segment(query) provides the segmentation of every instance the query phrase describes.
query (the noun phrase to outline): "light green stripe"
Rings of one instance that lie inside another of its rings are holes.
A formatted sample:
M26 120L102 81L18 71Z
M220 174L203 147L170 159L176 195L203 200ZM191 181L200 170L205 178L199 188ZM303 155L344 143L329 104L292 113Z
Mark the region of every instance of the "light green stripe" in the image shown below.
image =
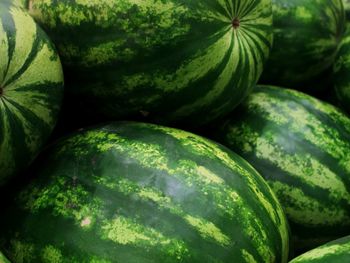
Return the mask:
M336 260L337 255L341 255L341 254L350 256L350 242L342 244L340 244L326 245L312 250L298 257L290 262L291 263L306 262L312 260L323 259L324 257L324 262L326 262L327 255L328 256L330 256Z
M82 143L86 141L92 142L101 138L105 141L98 146L100 151L114 150L116 154L128 155L126 156L141 166L147 168L155 169L166 172L169 176L173 176L189 187L194 187L200 191L203 196L210 194L214 200L215 208L219 213L232 218L239 218L242 229L257 249L262 258L269 258L274 257L268 246L268 237L265 228L260 221L255 211L251 210L249 207L238 193L224 184L220 181L211 179L214 177L200 176L193 171L200 169L197 164L190 160L177 160L176 168L170 167L167 155L161 147L157 144L144 143L139 141L127 140L115 134L110 134L103 132L85 132L81 142L75 137L73 143ZM287 230L282 209L276 209L260 190L262 180L258 182L253 179L251 174L236 163L226 153L222 151L214 144L200 137L178 130L161 127L154 127L172 136L176 139L187 149L198 155L213 158L214 154L227 166L237 172L246 177L248 187L257 197L257 201L263 206L279 228L282 236L285 237ZM81 154L80 149L75 154ZM201 234L205 233L202 229ZM274 197L276 205L277 201Z
M159 126L157 127L153 127L153 129L159 130L173 137L179 141L186 149L188 149L195 154L200 156L204 156L207 158L214 159L212 158L218 159L225 165L231 169L236 173L241 174L248 182L248 186L251 190L257 194L269 215L272 216L272 220L278 225L280 224L280 219L285 217L282 213L279 213L280 209L276 209L266 198L264 194L256 189L260 189L260 182L255 181L252 175L248 171L244 169L231 159L231 157L217 146L209 141L199 136L184 132L179 130L166 128ZM275 198L274 194L270 192L274 199ZM274 202L278 203L277 198ZM282 223L282 229L284 226Z
M184 174L187 185L190 186L195 183L198 189L202 189L204 195L210 190L215 199L215 204L217 204L217 209L222 210L221 213L225 213L238 218L242 218L241 223L244 224L243 228L255 244L260 254L264 259L273 256L264 242L267 238L265 230L257 218L254 211L251 211L240 196L234 191L224 185L218 185L213 182L210 183L210 188L207 187L208 183L200 177L194 177L193 174L187 174L189 170L197 165L187 160L179 160L177 168L175 170L168 168L164 170L169 174L174 176L182 174L178 179L183 180ZM241 167L228 156L228 154L219 149L215 144L211 143L205 139L182 131L158 126L154 128L172 136L176 139L186 148L190 148L195 154L205 156L212 159L214 156L222 161L226 166L239 173L246 178L249 190L252 191L278 228L282 237L284 237L288 237L287 229L282 208L277 209L260 190L262 181L256 181L250 173ZM151 156L148 162L143 159L143 165L152 168L157 168L152 160L159 157L161 165L166 164L161 153L159 156ZM143 152L136 147L135 149L128 149L128 154L134 158L133 153ZM278 204L277 198L270 189L270 194L274 200L274 204ZM283 238L283 248L287 249L288 245L288 240ZM128 147L133 144L128 141ZM114 145L121 145L120 141ZM148 143L147 147L149 150L150 146ZM254 229L253 225L259 229Z
M56 19L66 26L71 27L79 26L82 22L87 23L92 23L98 28L113 28L113 25L120 25L120 30L124 30L124 39L132 39L143 49L151 49L155 46L159 46L174 39L189 34L190 26L182 22L183 17L188 17L191 13L186 6L175 3L172 1L149 1L129 0L125 1L109 0L75 1L75 4L59 3L53 3L53 1L34 0L31 13L37 20L45 20L41 22L51 28L56 27ZM59 46L65 57L79 57L81 62L81 66L89 67L108 63L112 61L139 55L126 46L119 48L124 41L116 38L110 42L95 45L85 50L78 46L71 45ZM132 22L120 20L120 14L129 14L134 15L130 19L137 23L143 35L135 35L136 30ZM158 23L154 23L151 29L149 23L156 17ZM39 10L44 10L42 14Z
M179 91L186 87L191 83L206 76L211 71L215 70L222 62L230 45L230 34L226 33L223 37L221 37L213 44L204 50L200 50L187 60L177 69L175 73L168 74L160 70L148 75L140 73L125 77L124 81L128 89L132 90L139 86L145 85L148 83L152 83L155 87L159 87L162 92L168 92ZM215 96L216 92L214 88L212 95ZM185 109L184 108L177 110L181 112ZM222 93L220 89L219 94ZM222 32L216 34L222 34Z
M55 125L56 120L49 109L53 107L46 99L51 91L47 89L43 88L42 93L38 90L30 91L31 90L23 91L19 91L18 88L28 85L37 85L44 84L51 85L48 83L61 83L62 81L63 75L60 63L56 60L52 60L53 50L48 47L47 44L44 44L32 63L30 65L26 71L16 80L9 84L6 88L6 96L16 101L20 105L27 108L29 104L31 105L29 110L35 114L40 119L49 126ZM31 134L31 132L26 132L26 134Z
M4 82L4 80L5 76L9 58L8 49L8 41L7 37L8 37L6 33L1 20L0 21L0 52L1 56L0 63L0 87Z
M152 228L144 226L138 223L133 219L127 218L119 215L110 221L106 220L102 222L101 229L102 233L102 238L111 240L118 244L139 246L144 248L151 247L159 247L166 253L170 256L177 258L180 261L184 259L189 252L186 244L182 241L177 239L171 238L166 237L161 233Z
M331 119L333 122L338 123L342 123L342 127L350 133L350 119L347 115L342 112L337 108L332 105L319 100L316 98L307 95L300 92L298 92L291 90L286 90L287 93L291 94L291 96L293 96L302 100L304 99L308 101L312 104L312 107L321 112L322 112L327 115L327 117ZM349 40L350 42L350 37Z
M25 147L29 150L30 150L32 154L35 154L37 150L38 146L38 141L40 141L42 135L41 134L33 133L33 130L36 129L36 128L32 122L32 120L29 120L23 116L23 112L21 111L10 103L6 103L6 104L8 108L11 113L8 117L12 118L16 117L18 120L18 122L22 124L24 134L28 135L21 139L25 141ZM7 128L7 132L9 136L11 133L9 133L11 128L9 127ZM14 140L16 139L11 137L13 137L13 135L10 136L6 138L11 138L11 139L8 140ZM10 126L8 122L6 126ZM5 148L7 152L9 148ZM26 104L29 105L33 105L31 104ZM13 150L17 150L19 149L15 149ZM8 121L10 121L9 118Z
M231 22L230 18L231 16L226 4L224 0L216 0L217 3L221 5L221 7L227 12L225 13L221 12L217 12L217 11L211 8L208 8L208 4L203 1L199 1L196 3L197 7L196 11L194 12L192 16L197 18L197 20L201 18L207 20L215 20L230 24Z
M246 249L243 249L241 250L242 256L245 260L245 262L250 263L258 263L258 262L254 257L254 256L249 253ZM281 262L286 262L282 260Z
M107 182L104 178L100 178L97 182L103 184L109 188L113 190L117 190L121 192L126 195L130 195L137 196L142 200L151 200L158 205L159 208L168 210L172 213L181 217L190 225L195 228L198 233L205 239L217 242L220 246L228 246L231 242L230 238L221 232L221 230L211 222L209 222L203 218L199 218L195 216L186 213L180 206L173 203L170 197L166 196L161 192L157 189L146 187L140 187L135 183L126 179L121 179L116 182Z
M174 111L173 116L184 116L196 111L200 108L205 107L209 105L214 101L219 98L222 94L226 90L229 83L233 77L232 72L235 72L239 61L237 57L232 54L239 54L239 46L237 42L237 35L230 30L229 29L221 39L213 46L206 52L205 60L201 59L202 60L193 60L191 67L184 70L184 73L189 72L193 72L197 74L196 78L198 79L217 67L222 63L227 51L230 47L232 41L235 43L232 51L231 52L230 58L225 67L218 77L216 82L211 90L206 94L202 97L194 101L193 103L185 105ZM193 77L191 73L188 79L186 85L188 85ZM202 69L204 71L200 74L198 74L198 69ZM204 68L203 65L211 65L207 68ZM216 111L220 112L222 109L217 109ZM178 78L181 79L181 74ZM220 106L225 108L225 105Z
M288 104L283 103L283 100L275 97L272 97L265 93L259 92L252 95L247 103L249 109L253 112L258 111L263 118L272 122L276 123L276 125L285 126L285 128L298 135L321 150L329 154L333 157L340 160L339 165L344 169L350 172L350 156L349 152L350 146L350 142L344 141L338 131L332 127L326 125L314 115L309 113L307 109L303 107L295 107L292 111ZM276 109L276 104L279 107Z
M229 140L240 141L239 147L247 154L254 152L257 158L261 160L265 160L284 171L291 178L296 178L302 182L303 187L307 185L313 188L318 187L327 191L328 193L328 198L337 201L341 201L346 200L350 205L350 197L346 187L340 177L334 173L326 166L315 159L310 154L306 153L289 154L284 151L282 146L278 144L278 137L274 134L267 132L259 135L248 126L244 122L241 126L237 126L229 129L228 134L230 134ZM302 214L298 219L295 210L291 216L294 220L299 221L305 217ZM329 218L326 214L324 217L317 217L321 220ZM291 199L290 203L299 202L297 199ZM294 185L295 190L302 191L301 189L297 189ZM309 202L313 202L311 196ZM332 208L335 210L339 210L339 208ZM282 190L280 194L284 194ZM301 209L301 211L305 211L305 209Z
M350 218L347 210L340 209L338 206L333 206L328 203L324 205L325 204L320 203L318 199L313 198L305 194L301 189L291 186L285 184L277 181L270 181L269 183L276 193L281 199L284 204L284 208L289 218L294 222L299 223L305 225L306 222L310 226L315 225L313 226L328 225L331 223L333 225L345 225L349 222Z
M14 21L16 29L15 39L16 43L13 56L11 60L7 75L5 76L4 81L5 82L13 76L21 67L25 62L31 50L36 37L36 26L32 18L25 12L23 10L13 6L10 9L10 13ZM7 54L7 50L6 52L1 54Z
M62 177L55 177L47 187L40 189L36 187L31 188L21 193L20 200L26 200L22 205L23 208L32 212L37 212L48 207L52 207L55 214L65 217L75 219L76 225L80 226L84 229L89 229L94 225L101 210L102 205L102 201L98 199L91 200L86 204L82 203L81 200L85 200L90 195L82 186L78 185L74 187L67 187L67 185L72 185L72 181L68 181L68 178ZM74 207L74 209L67 209L67 207Z
M283 147L278 145L274 140L275 139L274 135L266 133L257 140L255 154L261 160L266 160L287 173L291 177L295 177L302 181L304 186L308 185L312 187L317 187L329 191L329 197L334 200L346 200L350 203L350 197L345 185L339 176L331 171L328 167L317 160L310 154L306 153L288 154L283 150Z

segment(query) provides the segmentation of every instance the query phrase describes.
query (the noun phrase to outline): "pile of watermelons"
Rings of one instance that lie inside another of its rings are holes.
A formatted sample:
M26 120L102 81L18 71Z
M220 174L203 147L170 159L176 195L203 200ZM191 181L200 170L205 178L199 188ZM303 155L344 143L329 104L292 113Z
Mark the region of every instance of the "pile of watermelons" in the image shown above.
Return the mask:
M0 263L251 263L255 262L278 263L337 263L350 263L350 92L350 23L348 31L346 20L350 21L350 0L338 0L0 0Z

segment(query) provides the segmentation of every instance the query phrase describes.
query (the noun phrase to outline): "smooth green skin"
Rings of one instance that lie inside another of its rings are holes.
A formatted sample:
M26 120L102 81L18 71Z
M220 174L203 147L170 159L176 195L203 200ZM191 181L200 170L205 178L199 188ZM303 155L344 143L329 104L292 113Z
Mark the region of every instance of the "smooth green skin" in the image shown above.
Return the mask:
M0 247L13 263L40 262L80 263L95 262L132 263L219 262L286 262L288 254L288 227L284 213L272 191L258 173L245 161L225 147L193 134L179 130L149 124L125 122L108 124L74 134L62 140L50 148L38 160L34 173L35 178L20 191L9 198L14 201L1 200L9 206L1 210L6 216L0 218Z
M27 167L37 154L48 137L56 123L63 93L63 74L59 58L48 38L24 9L12 5L9 0L0 1L0 88L2 92L0 96L0 185L4 184L8 179Z
M0 251L0 263L10 263L4 256Z
M331 105L299 92L278 87L259 86L237 110L236 114L233 114L220 124L216 135L219 141L241 155L245 159L252 164L267 181L278 197L285 211L290 223L296 249L312 248L350 232L350 119L342 112Z
M345 18L342 0L273 0L274 32L274 41L272 50L261 77L260 83L307 90L308 88L305 84L319 75L333 64L339 42L340 42L344 29Z
M328 243L324 245L312 250L305 253L290 261L290 263L342 263L349 262L350 256L350 236L348 236Z
M341 106L348 112L350 112L350 27L348 23L346 32L341 42L337 55L336 60L333 66L333 76L334 86L336 93L337 98Z
M65 0L30 0L27 5L31 14L52 38L58 49L66 70L68 95L73 103L71 111L81 110L90 116L109 119L142 118L156 122L184 124L193 126L205 123L230 111L249 93L259 78L271 47L272 39L272 13L271 0L147 0L143 1L129 0L81 0L77 1ZM240 19L240 26L236 29L231 25L234 18Z

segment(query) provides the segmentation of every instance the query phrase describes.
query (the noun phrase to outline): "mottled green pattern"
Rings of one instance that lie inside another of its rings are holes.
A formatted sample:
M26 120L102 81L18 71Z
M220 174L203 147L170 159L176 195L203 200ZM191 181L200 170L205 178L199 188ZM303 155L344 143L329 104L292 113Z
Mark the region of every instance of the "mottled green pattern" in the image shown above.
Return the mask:
M277 87L258 86L255 90L239 108L236 115L232 115L222 124L218 133L219 140L240 154L254 166L266 179L279 198L292 225L292 231L299 243L295 246L307 245L314 246L313 241L308 244L308 239L313 240L315 243L344 235L350 228L350 119L337 109L330 105L302 93Z
M112 118L137 117L141 116L161 122L182 122L191 125L205 123L231 110L249 93L261 74L262 68L270 50L272 38L272 15L271 0L160 0L75 0L30 0L29 5L30 13L46 30L57 45L64 64L67 68L67 90L72 98L77 98L82 105L84 111L94 115L102 115ZM241 21L238 28L232 27L232 22L236 17Z
M290 261L290 263L342 263L349 262L350 256L350 236L348 236L328 243L317 248L307 252Z
M343 39L342 39L333 68L333 75L334 85L336 92L337 98L343 108L349 112L350 112L350 26L348 24L347 29Z
M186 262L223 262L265 262L274 263L287 261L289 241L286 219L276 197L261 176L245 161L225 148L204 138L179 130L142 123L115 123L88 130L82 131L59 142L45 153L38 161L39 166L35 172L38 178L21 190L5 210L6 218L0 217L0 246L14 263L31 262L42 262L44 256L50 260L44 262L92 262L87 259L96 258L97 262L159 263Z
M41 29L37 27L33 19L23 10L8 3L11 1L2 1L0 5L0 88L0 141L0 185L7 179L22 169L35 157L52 130L57 118L63 92L63 77L61 65L59 59L47 37Z
M274 32L274 44L268 61L263 71L261 82L286 87L308 89L302 84L317 76L333 64L337 49L338 44L343 34L345 18L342 0L273 0Z
M0 263L10 263L3 255L0 251Z

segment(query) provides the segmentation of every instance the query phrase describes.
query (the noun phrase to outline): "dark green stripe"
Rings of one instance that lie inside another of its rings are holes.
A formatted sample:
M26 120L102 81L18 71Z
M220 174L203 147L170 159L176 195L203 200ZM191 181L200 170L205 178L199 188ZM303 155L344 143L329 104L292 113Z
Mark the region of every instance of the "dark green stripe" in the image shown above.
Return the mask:
M23 64L14 75L10 76L4 86L6 86L15 81L24 73L33 62L37 56L37 55L44 44L42 40L42 36L38 35L38 29L36 33L32 33L36 35L33 43L32 48L28 56Z
M1 19L4 31L7 33L8 49L8 63L6 68L4 72L5 72L4 76L6 76L9 69L10 64L12 60L12 58L15 52L16 42L16 29L13 17L12 16L9 11L9 8L12 6L5 3L1 4L0 5L0 19Z

